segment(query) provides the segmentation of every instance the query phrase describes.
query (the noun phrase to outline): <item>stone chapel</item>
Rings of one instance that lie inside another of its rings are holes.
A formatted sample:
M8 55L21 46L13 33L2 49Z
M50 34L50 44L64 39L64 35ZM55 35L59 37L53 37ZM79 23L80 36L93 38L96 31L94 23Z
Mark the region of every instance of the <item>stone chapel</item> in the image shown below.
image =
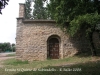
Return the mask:
M24 16L25 4L20 3L19 6L19 17L17 19L17 25L16 42L16 58L19 60L26 60L30 61L37 60L45 60L49 58L52 59L61 59L71 56L75 55L78 51L89 49L89 47L86 47L87 43L87 41L83 41L83 42L82 44L82 40L80 40L76 38L76 40L72 40L75 38L73 38L70 40L69 36L63 32L60 28L56 26L56 22L52 20L37 20L25 19ZM82 36L81 39L84 39Z

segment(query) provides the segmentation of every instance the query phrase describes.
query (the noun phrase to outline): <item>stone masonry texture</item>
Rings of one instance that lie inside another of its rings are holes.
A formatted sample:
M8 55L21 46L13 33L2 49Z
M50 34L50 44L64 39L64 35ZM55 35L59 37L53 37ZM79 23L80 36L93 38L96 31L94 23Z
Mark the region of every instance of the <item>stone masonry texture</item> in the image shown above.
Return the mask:
M17 25L16 42L16 59L21 60L26 60L30 61L37 60L45 60L47 59L48 51L48 39L53 37L58 38L59 42L59 59L61 59L71 56L75 55L78 52L85 51L90 49L90 48L87 42L88 42L85 37L78 38L78 36L74 38L69 38L69 35L64 33L58 26L57 28L55 21L51 20L30 20L24 19L24 4L20 4L19 18L17 18Z
M67 56L70 56L76 53L76 51L77 53L76 48L74 48L72 43L70 42L68 37L66 33L65 35L64 32L58 27L56 27L56 23L53 21L41 21L37 20L39 21L33 21L35 20L32 21L20 19L18 19L17 31L16 44L16 50L17 58L23 60L43 60L47 59L47 41L50 36L54 36L55 35L59 36L60 40L59 47L59 58L63 58Z

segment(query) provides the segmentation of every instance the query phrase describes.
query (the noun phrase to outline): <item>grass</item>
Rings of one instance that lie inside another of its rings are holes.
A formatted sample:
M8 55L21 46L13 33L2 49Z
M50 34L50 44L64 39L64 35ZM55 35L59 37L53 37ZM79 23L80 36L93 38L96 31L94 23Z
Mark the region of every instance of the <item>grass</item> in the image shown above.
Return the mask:
M5 55L8 57L15 56L17 54L7 54L9 55Z
M28 64L30 62L26 61L17 60L13 58L14 59L9 59L4 61L4 64L7 65L15 65L15 66L19 65Z
M5 60L3 64L6 65L1 69L0 67L0 75L74 75L72 74L77 75L98 75L100 74L99 69L100 71L100 60L99 62L100 57L90 57L92 56L86 57L81 57L73 56L75 57L71 57L63 59L54 60L50 59L52 60L38 61L29 62L27 61L18 61L14 59L11 59ZM48 69L53 70L55 69L57 71L51 71L47 72L46 70L50 70ZM63 71L60 71L61 70Z
M32 66L39 68L37 67L51 66L57 66L62 64L63 65L67 63L83 63L92 59L91 57L85 57L81 58L77 57L68 57L70 58L60 59L51 60L53 59L50 60L40 61L27 62L29 61L21 61L14 59L9 59L4 61L4 64L7 65L14 65L12 66L20 65L18 66L22 65L27 64L31 67ZM78 61L77 62L77 60L78 60Z
M39 71L39 70L35 71L34 71L20 72L14 75L74 75L72 74L77 75L100 75L100 70L99 72L100 68L100 61L96 61L98 62L93 62L83 63L74 65L67 67L69 66L62 66L64 67L61 66L57 67L53 66L49 67L45 67L44 69L49 70L47 69L52 69L50 70L54 69L57 71L48 71L50 72L44 71ZM44 68L41 69L40 70L42 70L43 69Z

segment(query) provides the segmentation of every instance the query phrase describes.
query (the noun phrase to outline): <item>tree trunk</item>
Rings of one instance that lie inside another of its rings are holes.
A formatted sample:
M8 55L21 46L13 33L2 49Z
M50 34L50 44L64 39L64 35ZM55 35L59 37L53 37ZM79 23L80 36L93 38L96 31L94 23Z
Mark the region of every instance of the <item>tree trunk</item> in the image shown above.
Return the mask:
M92 56L96 56L97 55L96 50L94 46L94 45L93 41L91 44L92 50L91 48Z
M91 46L91 50L92 56L96 56L97 55L95 45L94 47L93 38L93 32L95 31L91 32L89 37Z

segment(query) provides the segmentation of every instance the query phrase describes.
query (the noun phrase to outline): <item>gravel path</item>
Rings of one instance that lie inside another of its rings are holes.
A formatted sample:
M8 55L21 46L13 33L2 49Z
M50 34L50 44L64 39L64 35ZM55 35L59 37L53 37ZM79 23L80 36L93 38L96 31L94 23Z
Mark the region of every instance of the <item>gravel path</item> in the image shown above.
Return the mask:
M6 53L0 53L0 57L3 57L8 55L9 54L15 54L15 52L10 52Z

